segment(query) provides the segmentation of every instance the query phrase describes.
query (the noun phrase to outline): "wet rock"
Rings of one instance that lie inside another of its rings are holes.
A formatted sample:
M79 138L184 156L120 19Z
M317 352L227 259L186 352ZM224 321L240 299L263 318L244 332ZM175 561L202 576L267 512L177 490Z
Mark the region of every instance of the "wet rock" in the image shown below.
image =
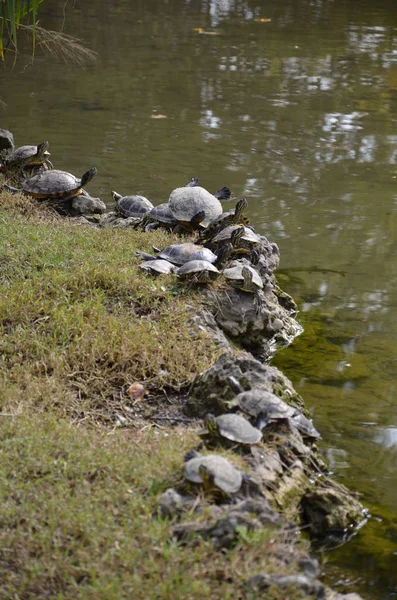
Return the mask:
M339 540L348 538L353 532L356 526L364 521L366 517L361 503L353 496L349 492L346 487L333 482L331 484L319 486L315 489L308 491L302 499L301 504L303 521L310 526L311 534L316 537L337 536Z
M341 594L336 592L332 590L327 589L326 592L325 596L325 600L363 600L363 598L357 594L355 593Z
M276 368L262 363L247 353L236 356L223 354L213 366L195 379L189 392L186 408L189 413L203 418L208 412L218 415L228 411L229 402L233 400L237 393L256 387L272 392L289 404L301 408L304 402L294 389L290 381Z
M101 214L105 213L106 209L106 204L99 198L95 198L90 196L86 194L81 194L73 198L71 205L72 210L72 214L78 215L95 214Z
M0 129L0 158L4 158L12 152L15 150L13 134L9 131L5 129Z
M276 586L283 589L288 588L297 590L300 590L306 594L315 597L313 598L324 599L325 597L325 587L321 582L304 574L284 575L262 573L252 576L248 581L249 587L256 592L268 590L271 586Z

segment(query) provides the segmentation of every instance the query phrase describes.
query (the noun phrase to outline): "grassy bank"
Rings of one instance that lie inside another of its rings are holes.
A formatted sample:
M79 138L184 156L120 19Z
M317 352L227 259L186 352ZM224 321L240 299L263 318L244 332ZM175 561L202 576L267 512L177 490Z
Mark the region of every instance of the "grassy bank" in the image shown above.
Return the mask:
M30 598L83 599L254 598L245 583L249 575L262 571L284 573L296 570L297 551L291 543L291 556L286 556L285 531L268 530L252 535L242 530L238 543L229 552L216 551L210 542L198 540L183 546L171 540L172 522L157 518L158 496L182 474L183 454L199 442L195 427L182 429L154 426L148 418L155 410L172 408L173 396L190 382L193 376L211 365L219 354L211 339L191 328L189 321L200 305L200 294L176 283L173 278L152 279L140 271L134 255L137 248L149 251L152 243L161 246L175 239L162 232L150 235L126 230L96 230L59 217L23 197L0 193L0 422L1 432L0 489L2 509L0 519L0 597L17 600ZM134 381L143 382L149 393L137 406L130 399L126 389ZM127 429L115 427L118 414L137 409L140 417ZM274 600L303 597L296 591L269 589L265 597Z

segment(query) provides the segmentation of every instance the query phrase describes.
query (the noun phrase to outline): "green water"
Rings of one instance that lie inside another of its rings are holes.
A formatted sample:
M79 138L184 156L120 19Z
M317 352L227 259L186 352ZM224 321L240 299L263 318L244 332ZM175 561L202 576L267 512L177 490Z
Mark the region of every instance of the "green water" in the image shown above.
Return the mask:
M279 244L282 256L280 282L299 302L305 333L275 359L303 396L323 437L322 450L338 479L361 494L373 517L347 545L325 553L324 571L339 591L358 591L368 600L388 599L397 596L397 74L397 4L395 0L145 0L67 4L65 12L65 32L81 37L99 55L83 69L70 63L64 64L38 50L32 65L27 46L14 69L0 70L0 96L8 107L0 110L0 125L13 131L18 145L49 140L54 165L80 175L94 164L100 172L86 189L110 203L110 191L143 193L156 203L167 201L170 190L196 176L210 191L229 184L236 197L245 196L249 203L249 217L258 230ZM54 0L48 0L41 6L40 23L49 29L59 29L63 21L62 6ZM312 271L313 266L338 272Z

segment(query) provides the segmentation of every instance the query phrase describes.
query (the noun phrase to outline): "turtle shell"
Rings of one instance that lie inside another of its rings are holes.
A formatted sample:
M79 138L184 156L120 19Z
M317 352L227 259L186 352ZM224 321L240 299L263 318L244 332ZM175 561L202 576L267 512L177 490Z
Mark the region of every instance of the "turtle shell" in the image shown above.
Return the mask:
M321 437L319 433L315 428L310 420L298 409L289 405L273 393L263 390L254 388L249 391L243 392L236 396L235 401L241 410L249 415L258 419L258 427L263 428L270 423L278 420L287 419L303 434L309 437L317 438Z
M199 472L204 468L210 474L213 479L214 485L225 493L230 494L238 492L242 484L243 479L242 472L233 465L226 459L217 455L208 455L206 456L201 456L190 459L185 464L184 474L185 478L194 483L203 483L203 479Z
M24 181L22 187L25 192L34 197L41 198L61 198L77 196L80 193L83 186L90 181L97 172L95 167L87 171L80 180L70 173L59 170L52 170L43 172Z
M148 212L154 208L153 204L146 198L142 196L138 195L131 195L123 197L116 192L112 191L112 196L116 203L116 208L120 214L126 217L141 217L145 216Z
M211 221L217 218L223 212L221 203L216 197L200 186L193 187L184 187L176 188L171 194L169 198L169 206L175 219L183 223L189 223L199 212L204 211L205 216L201 223L202 227L207 227Z
M288 418L295 414L296 410L295 408L290 406L270 391L264 390L257 388L252 389L241 393L236 396L235 402L241 410L250 416L256 418L261 414L278 414L282 418Z
M13 153L8 157L7 163L8 167L12 168L20 164L25 166L29 165L33 166L43 164L50 155L48 151L49 145L47 141L39 145L25 145L15 149Z
M183 279L188 279L197 277L200 282L202 283L211 281L215 279L220 275L220 271L211 263L207 261L203 260L190 260L182 265L176 272L179 277Z
M235 414L224 414L216 417L216 422L219 434L223 437L235 442L249 444L254 444L259 442L262 438L262 434L260 430L251 425L251 424L245 417Z
M153 274L169 274L175 270L175 265L166 260L160 259L153 259L155 260L146 261L140 265L139 264L140 268Z
M248 227L244 227L244 232L240 240L240 245L246 247L253 248L258 247L261 243L261 239L252 229ZM223 229L211 240L213 244L220 244L230 242L232 234L236 229L240 229L242 225L230 225Z
M193 260L204 260L213 263L217 260L217 255L210 250L194 243L187 243L183 244L177 244L168 246L161 251L158 255L158 258L168 260L174 264L179 266Z
M168 203L164 203L154 207L148 214L148 217L152 220L157 221L161 223L173 226L177 225L177 221L174 216L170 208Z
M263 289L264 285L262 279L257 271L253 268L247 265L240 264L235 266L227 268L223 272L224 277L231 282L234 286L245 290L246 291L254 291L254 289ZM242 272L244 268L250 271L252 278L253 290L247 290L243 288L244 284L244 278Z

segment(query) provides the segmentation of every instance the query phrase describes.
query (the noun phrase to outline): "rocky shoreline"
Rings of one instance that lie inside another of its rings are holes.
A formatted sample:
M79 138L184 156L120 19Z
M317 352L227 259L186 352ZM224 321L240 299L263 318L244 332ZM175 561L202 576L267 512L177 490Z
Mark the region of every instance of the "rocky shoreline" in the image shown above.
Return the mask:
M292 565L290 575L259 572L247 580L248 589L260 596L273 586L278 589L298 589L305 597L359 600L358 594L338 594L326 588L319 580L320 569L317 561L304 554L297 559L295 548L302 527L316 541L339 543L346 541L367 518L366 512L357 498L331 478L318 451L317 442L318 436L305 411L304 402L285 375L267 363L278 347L290 344L302 330L296 318L297 308L293 299L279 288L275 274L279 261L278 246L260 235L260 246L254 266L263 283L259 307L254 295L241 288L226 286L216 288L199 286L203 301L201 313L193 316L191 322L192 331L206 331L223 351L222 356L205 372L196 377L187 393L181 395L173 412L168 415L170 425L190 418L199 424L203 418L206 429L201 433L202 441L181 460L181 470L175 477L175 483L162 494L159 506L159 516L173 521L172 537L183 543L198 535L212 541L217 548L225 550L233 545L244 532L255 533L270 529L274 538L275 558L282 564ZM135 216L121 215L119 211L106 212L106 205L102 200L89 196L84 190L66 199L50 199L49 204L59 213L76 219L79 224L97 228L137 227L141 219ZM254 443L209 428L208 412L216 418L222 415L238 415L261 433L259 442ZM255 420L244 411L236 399L246 392L255 392L260 400L268 403ZM231 474L224 483L219 483L217 459L201 464L199 458L219 457L231 464ZM252 268L252 261L244 254L231 263ZM192 476L193 465L198 465L197 472ZM3 139L12 139L2 131Z

